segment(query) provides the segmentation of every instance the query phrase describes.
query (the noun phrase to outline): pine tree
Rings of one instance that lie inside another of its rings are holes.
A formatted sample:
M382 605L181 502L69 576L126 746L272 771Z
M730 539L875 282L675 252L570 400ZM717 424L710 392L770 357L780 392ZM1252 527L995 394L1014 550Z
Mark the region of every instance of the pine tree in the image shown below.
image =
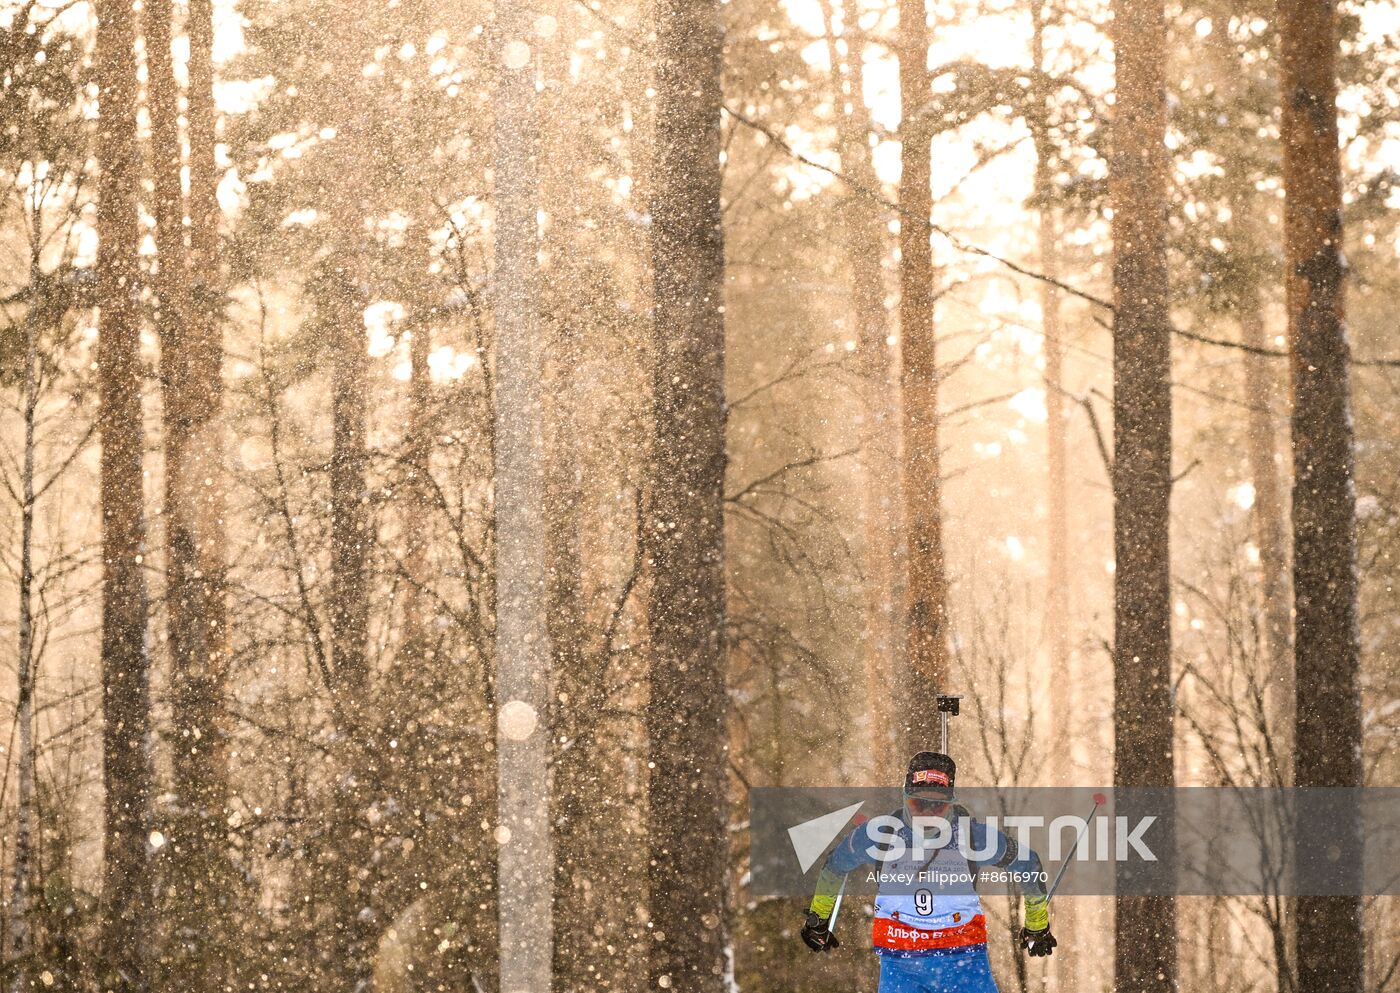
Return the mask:
M1332 0L1280 0L1278 11L1282 80L1286 281L1293 390L1292 441L1294 459L1293 538L1296 679L1295 732L1295 784L1300 787L1357 787L1362 785L1362 738L1353 433L1348 342L1345 322L1341 168L1337 119L1337 25ZM1364 989L1364 947L1361 899L1354 896L1300 896L1296 901L1298 990L1302 993L1344 993ZM1331 829L1345 864L1359 861L1362 848L1354 808L1344 807Z
M1202 177L1190 184L1183 199L1217 206L1181 219L1177 242L1182 254L1199 268L1198 283L1205 291L1194 301L1210 317L1223 313L1238 324L1243 347L1241 385L1247 409L1242 440L1248 476L1255 490L1252 512L1258 559L1259 647L1267 681L1267 722L1277 763L1273 781L1287 783L1291 765L1293 681L1291 595L1289 578L1287 480L1280 456L1277 422L1282 414L1283 364L1266 352L1275 351L1268 309L1280 281L1273 220L1273 189L1281 164L1278 150L1257 140L1261 129L1270 127L1277 109L1277 60L1266 58L1273 32L1239 38L1231 18L1243 19L1246 13L1237 3L1203 0L1189 15L1205 17L1212 27L1190 59L1192 88L1183 88L1182 131L1191 147L1200 146L1232 164L1222 175ZM1271 4L1255 4L1247 13L1262 18L1272 10Z
M179 93L171 53L172 8L169 0L153 0L143 8L153 153L157 257L155 288L158 302L157 329L160 338L165 450L166 612L171 662L173 788L179 804L172 854L173 974L196 988L214 988L230 981L227 937L235 933L238 879L230 859L227 829L229 728L223 699L229 656L225 591L225 514L222 403L222 340L208 291L194 291L185 239L185 199L180 178L183 165L179 123ZM201 252L201 283L206 285L219 260ZM212 41L191 24L191 45ZM212 150L196 149L194 159L212 162ZM216 214L197 218L201 226L217 225ZM203 230L196 239L202 246L217 234ZM191 52L191 62L210 59L209 54Z
M1046 29L1055 9L1045 0L1032 7L1031 83L1026 117L1035 150L1034 195L1037 209L1037 251L1040 272L1046 277L1039 285L1043 339L1046 424L1046 530L1047 562L1043 629L1050 682L1051 718L1063 743L1051 772L1057 785L1070 786L1074 778L1075 694L1071 628L1071 582L1070 557L1068 415L1065 375L1066 331L1062 313L1060 221L1054 178L1057 153L1052 122L1054 78L1047 64ZM1061 981L1076 974L1081 962L1075 921L1081 916L1077 902L1067 901L1056 909L1056 930L1062 940L1053 966Z
M900 0L899 53L902 167L899 187L901 264L900 340L902 372L905 532L908 570L905 615L910 684L921 689L905 696L910 703L903 717L907 751L916 751L936 741L936 719L926 704L927 694L943 691L948 676L947 587L942 515L942 478L938 407L939 387L935 334L932 253L928 225L932 208L930 82L928 66L927 0Z
M1066 349L1061 311L1060 269L1060 235L1052 173L1056 156L1051 121L1053 78L1046 66L1045 27L1051 13L1050 3L1042 1L1032 11L1032 82L1026 118L1031 131L1036 157L1034 192L1038 208L1037 239L1040 272L1047 278L1039 284L1045 359L1047 454L1047 561L1045 632L1052 683L1052 715L1063 732L1072 732L1073 677L1070 671L1071 658L1067 430L1064 373ZM1071 749L1061 749L1059 777L1068 783Z
M650 463L650 502L645 535L652 583L649 603L650 697L646 712L650 782L648 800L650 919L653 940L649 987L702 992L723 989L727 878L725 789L727 773L723 479L725 474L724 245L721 218L720 132L722 36L720 0L661 0L656 9L656 148L651 210L654 285L652 407L654 421Z
M16 13L0 35L0 114L8 121L0 146L0 170L14 186L13 234L23 246L22 261L9 274L24 281L6 304L23 304L23 317L8 317L0 382L15 394L13 408L19 417L19 457L11 463L18 472L5 487L17 515L18 548L14 564L16 621L15 698L11 757L15 781L9 891L4 948L8 990L27 993L42 981L63 980L72 968L53 965L67 922L54 913L64 872L55 863L55 852L62 852L60 814L41 776L40 757L49 745L42 735L39 674L48 638L53 589L45 574L52 569L52 549L45 547L40 504L70 466L45 467L45 400L59 378L63 345L71 336L70 312L84 310L90 301L65 285L76 245L56 255L50 250L58 235L72 232L89 204L72 181L85 173L91 152L91 130L85 118L80 81L87 47L82 40L41 20L46 11L29 6Z
M881 214L869 196L881 188L870 143L873 124L864 91L865 39L859 23L860 9L853 3L843 4L841 37L846 43L846 54L842 56L835 27L836 12L830 0L823 0L826 44L835 90L833 97L839 107L837 139L842 171L851 187L842 218L845 252L850 269L851 311L862 383L858 462L863 559L866 589L863 637L865 700L870 771L878 777L891 771L887 766L895 750L893 702L887 689L894 672L896 571L900 566L894 548L902 516L897 437L899 409L889 333L883 260L886 248Z
M570 269L571 254L582 234L570 223L566 203L578 207L571 174L577 150L569 146L541 150L540 197L552 214L543 254L547 256L541 321L549 353L546 364L544 530L548 561L545 591L552 666L549 725L554 743L549 798L554 847L553 911L556 931L551 968L553 989L564 993L601 982L599 936L594 926L600 915L597 904L607 886L596 866L599 836L607 834L614 809L598 800L603 790L596 738L582 729L600 718L588 709L596 700L598 672L592 664L585 594L582 539L584 490L583 465L587 397L583 370L585 333L602 318L590 305L595 298ZM543 85L540 111L543 120L563 122L568 113L562 90L567 74L567 44L558 32L539 43Z
M103 566L101 639L105 807L103 972L105 987L122 993L149 988L149 943L154 935L150 884L152 771L149 666L147 647L148 598L144 572L147 548L144 499L139 240L136 194L141 180L136 118L135 14L123 0L102 0L97 5L95 68L99 89L97 157L100 170L97 225L99 240L97 271L100 310L98 338L99 424L101 441L100 490Z
M37 749L35 737L35 688L37 672L34 631L35 582L33 548L36 497L35 478L35 454L40 368L39 343L41 327L41 308L37 293L41 281L42 227L41 200L36 196L29 198L29 286L33 294L24 321L25 338L22 381L23 451L20 484L20 545L18 587L18 637L16 722L19 753L13 853L13 878L8 915L7 955L13 971L10 989L16 993L28 993L35 945L32 923L31 896L36 879L35 852Z
M1174 704L1171 665L1170 521L1172 416L1167 233L1167 181L1165 61L1166 29L1162 0L1116 0L1112 8L1116 79L1109 186L1112 218L1114 305L1114 432L1115 738L1114 785L1119 788L1172 786L1174 779ZM1171 896L1118 896L1115 923L1115 989L1137 993L1176 989L1176 904ZM1171 825L1164 825L1163 846L1170 849L1175 840Z

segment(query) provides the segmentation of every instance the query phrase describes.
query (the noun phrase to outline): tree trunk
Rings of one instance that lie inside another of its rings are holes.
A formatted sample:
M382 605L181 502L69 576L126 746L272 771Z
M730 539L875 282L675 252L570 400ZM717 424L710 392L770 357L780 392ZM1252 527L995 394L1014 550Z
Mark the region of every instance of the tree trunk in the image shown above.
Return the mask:
M430 645L426 624L426 598L418 585L427 582L430 565L427 554L429 540L415 530L432 512L431 484L430 477L435 417L429 359L432 343L432 326L426 319L412 329L410 341L409 411L406 455L408 478L403 501L406 512L401 521L407 546L404 552L404 570L411 580L405 584L402 603L403 641L407 658L416 664L427 664L424 655Z
M1044 54L1044 23L1049 4L1040 3L1033 14L1032 60L1035 77L1029 124L1036 154L1035 193L1038 205L1038 248L1040 272L1049 279L1039 282L1044 345L1047 424L1047 579L1044 630L1051 682L1051 713L1058 734L1066 742L1073 741L1073 676L1071 672L1070 593L1067 449L1067 422L1063 366L1066 352L1061 317L1061 291L1054 281L1060 278L1059 235L1054 204L1055 191L1051 173L1055 154L1049 119L1051 95ZM1072 748L1061 748L1055 775L1060 784L1068 785L1072 777Z
M1052 173L1055 151L1049 116L1053 98L1045 51L1045 23L1051 7L1043 1L1032 10L1032 98L1028 120L1036 155L1034 187L1038 208L1038 251L1040 272L1048 278L1039 283L1045 363L1047 555L1046 586L1043 629L1050 684L1050 714L1055 736L1060 743L1050 772L1058 786L1073 786L1075 749L1077 738L1071 629L1071 584L1069 554L1069 495L1064 363L1066 351L1061 313L1061 289L1052 281L1060 278L1060 236L1056 212L1056 194ZM1069 900L1056 907L1055 928L1062 939L1052 967L1060 989L1070 989L1080 967L1075 922L1080 910L1079 901Z
M351 990L372 982L375 952L384 908L376 904L380 879L364 811L382 789L375 731L377 718L368 642L370 579L368 568L372 534L369 520L367 426L368 357L364 313L369 301L365 260L361 255L363 215L368 209L362 190L357 157L365 146L363 116L342 121L336 140L328 150L341 184L338 207L331 215L333 251L322 262L310 286L315 322L330 344L331 455L328 468L330 527L329 670L325 673L335 727L334 780L322 835L323 852L318 859L319 887L329 917L322 984ZM348 37L336 73L340 78L352 80L360 38Z
M546 151L540 179L541 199L551 206L551 220L543 246L545 285L557 288L546 293L543 323L548 344L544 510L548 571L545 590L553 671L549 723L551 738L550 820L554 833L554 914L556 938L552 960L552 987L560 993L604 985L612 968L605 946L616 937L607 931L605 907L616 890L599 858L618 812L604 797L609 793L597 729L600 708L608 704L599 685L605 659L595 666L587 648L592 634L584 601L582 536L584 412L588 407L582 370L584 333L604 320L591 289L578 287L583 273L568 262L585 233L565 206L571 202L572 162L570 144L563 142ZM569 109L562 97L563 80L567 78L569 47L562 30L540 44L543 120L563 120Z
M103 966L105 987L120 992L148 989L147 946L156 930L151 919L150 856L152 771L149 674L146 637L148 609L144 559L147 553L143 493L142 369L140 360L139 239L136 193L141 182L136 119L137 92L134 16L127 2L99 0L95 58L100 110L96 149L100 170L97 225L99 240L97 267L100 312L98 338L99 426L102 447L100 465L103 568L101 637L105 819L103 890Z
M1280 0L1278 8L1282 70L1286 261L1293 404L1292 439L1294 457L1293 528L1296 681L1295 728L1295 784L1300 787L1357 787L1363 779L1353 433L1350 407L1349 350L1345 324L1341 172L1336 114L1336 19L1332 1ZM1353 896L1307 896L1297 898L1297 972L1299 993L1360 991L1363 987L1364 955L1361 900ZM1354 818L1342 816L1332 832L1344 866L1359 861L1361 849Z
M1278 761L1273 785L1292 784L1294 672L1292 646L1292 625L1287 538L1287 512L1274 420L1279 383L1272 359L1258 354L1244 355L1244 394L1250 406L1246 424L1248 465L1254 490L1253 523L1259 555L1264 661L1267 668L1268 729ZM1243 345L1257 349L1269 348L1261 294L1256 290L1239 315Z
M646 711L650 775L647 824L651 853L648 876L653 939L649 986L699 993L722 990L727 942L726 745L726 597L724 563L723 484L725 471L724 248L721 213L720 124L723 31L720 0L660 0L656 12L657 48L655 178L651 208L654 287L652 404L654 420L650 459L650 503L645 534L652 586L649 602L650 696Z
M869 772L881 781L897 770L894 705L889 689L895 671L894 608L896 561L895 540L902 514L896 444L891 444L898 407L891 398L896 388L891 359L882 262L885 252L881 215L875 205L854 192L844 206L842 229L851 277L851 305L862 384L862 418L856 471L860 489L860 522L864 537L863 559L866 593L863 638L867 758ZM840 109L837 139L842 171L856 188L874 192L880 188L869 143L873 125L863 96L863 41L854 4L844 14L841 36L847 43L846 65L839 51L832 3L822 0L827 51L836 88L833 98Z
M1269 784L1286 785L1291 782L1293 705L1292 611L1287 540L1286 474L1282 469L1274 419L1280 409L1280 367L1258 350L1270 349L1264 288L1267 277L1255 276L1249 266L1247 279L1230 300L1231 310L1240 325L1242 343L1248 350L1243 357L1243 397L1249 406L1245 426L1245 451L1250 479L1254 488L1253 525L1259 560L1261 635L1261 660L1265 667L1268 732L1277 764ZM1255 174L1243 168L1225 178L1227 199L1232 215L1232 228L1239 232L1235 243L1251 253L1267 252L1274 236L1262 213ZM1220 82L1219 96L1227 103L1249 101L1252 87L1229 31L1212 31L1202 45Z
M170 965L172 979L191 988L216 989L230 981L230 957L224 952L237 924L237 873L230 859L227 829L229 728L223 700L229 658L225 593L224 479L222 421L222 337L206 300L191 292L184 236L185 205L181 185L182 160L179 130L179 93L171 58L171 6L169 0L152 0L144 11L154 166L158 309L165 440L166 607L171 670L173 779L179 803L176 845L172 847L172 930L177 935ZM218 261L204 254L200 262L204 280ZM217 216L200 216L200 225L216 225ZM215 236L206 230L199 235L201 245ZM201 36L191 25L191 45ZM212 161L212 148L199 153Z
M184 279L187 269L184 241L184 197L181 180L183 164L179 119L179 88L174 73L172 51L172 6L170 0L146 0L141 10L147 69L147 101L150 118L154 199L151 208L156 221L157 266L154 283L157 297L157 327L162 343L162 360L167 341L179 339L181 326L185 320Z
M332 449L329 471L330 499L330 585L331 699L339 738L338 769L333 794L330 853L326 868L327 903L333 916L330 932L330 970L336 981L351 989L372 979L379 910L374 903L377 875L363 812L376 794L378 774L368 647L369 586L368 561L371 536L368 518L366 426L367 348L363 316L367 304L348 232L341 233L341 250L327 259L316 303L333 343L331 379Z
M21 534L18 603L17 722L19 756L13 862L13 880L9 913L9 959L13 971L11 993L29 993L35 944L31 926L31 887L34 881L33 840L35 810L36 748L34 729L36 665L34 654L33 617L34 579L32 556L35 503L35 434L38 400L40 309L42 215L38 204L33 204L30 217L29 309L25 319L25 350L22 406L24 426L24 443L21 480Z
M370 94L360 91L364 106L338 114L336 136L326 149L328 181L334 183L335 200L328 212L330 250L317 271L312 293L319 327L330 345L331 456L328 471L330 531L330 592L328 604L330 659L328 686L336 732L334 780L324 830L320 888L329 914L323 987L352 990L372 984L378 939L394 912L386 903L382 860L375 858L375 842L365 814L369 805L387 794L380 731L387 716L377 705L379 692L370 653L369 624L372 579L369 568L375 536L370 511L370 463L367 443L369 375L365 313L372 291L372 248L366 243L365 220L373 213L372 179L363 158L372 145L376 113ZM330 69L342 86L361 90L363 64L382 37L369 8L361 8L341 26Z
M223 302L219 251L219 230L221 214L217 199L218 170L216 160L216 109L214 104L213 55L214 32L212 0L187 0L186 31L189 45L186 119L189 148L190 191L188 205L191 250L189 278L194 307L191 321L216 320ZM201 331L202 340L219 340L210 331Z
M331 599L332 657L342 710L348 719L360 706L359 695L368 689L367 629L368 625L368 543L370 538L366 507L368 458L365 439L367 408L367 352L363 315L367 300L355 276L352 248L346 247L337 255L327 276L326 299L334 346L331 389L333 436L330 469L331 505Z
M1116 90L1110 166L1115 320L1114 332L1115 678L1115 787L1170 787L1174 781L1174 700L1171 674L1170 512L1172 416L1167 231L1167 183L1165 63L1166 29L1162 0L1115 0L1113 8ZM1172 896L1121 896L1116 899L1115 989L1137 993L1174 990L1177 983L1176 910ZM1168 825L1161 843L1170 850L1175 836Z
M543 409L540 384L544 366L539 309L538 142L535 89L537 57L532 11L520 0L497 3L493 56L496 62L495 239L494 274L496 318L495 458L496 612L496 692L500 832L509 839L499 848L500 989L505 993L546 991L551 987L553 870L550 825L539 813L548 802L550 644L545 605L547 571L544 499Z
M900 0L899 54L902 166L899 188L901 265L900 343L902 360L904 493L908 575L906 593L908 684L919 689L904 696L907 702L902 719L906 752L934 746L937 740L937 722L928 697L947 688L948 671L946 570L942 528L941 471L938 406L939 384L936 356L932 255L928 225L931 212L931 129L926 109L930 99L926 0Z
M583 724L599 720L598 714L577 709L592 697L586 650L587 627L583 599L580 538L582 491L575 417L582 409L576 379L579 329L558 317L551 321L555 366L549 406L550 434L545 493L548 566L547 592L550 641L553 652L555 716L550 722L556 744L550 794L555 830L555 908L559 936L554 948L553 987L562 993L582 988L602 977L588 971L588 964L599 965L590 899L600 896L609 885L591 858L590 835L600 827L595 815L607 785L599 781L599 763L591 757L597 740L582 741L579 733Z

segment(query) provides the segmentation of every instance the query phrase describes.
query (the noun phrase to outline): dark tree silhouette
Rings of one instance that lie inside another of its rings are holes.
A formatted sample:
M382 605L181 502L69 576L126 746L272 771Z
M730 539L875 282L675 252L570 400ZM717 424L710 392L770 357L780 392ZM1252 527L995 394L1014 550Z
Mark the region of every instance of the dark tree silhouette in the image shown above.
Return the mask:
M899 0L899 50L902 168L899 190L901 266L900 339L902 371L905 531L908 571L905 603L909 681L921 691L904 697L910 703L902 717L908 752L936 743L936 717L926 704L929 695L944 688L948 670L947 625L947 587L942 515L942 477L938 411L939 385L935 338L932 254L928 225L932 204L931 179L932 98L928 65L929 43L926 0Z
M383 717L372 704L376 689L369 640L371 546L375 540L369 503L368 401L369 372L364 314L372 295L372 268L364 231L365 216L371 211L371 178L356 162L361 150L369 144L376 106L345 113L326 152L338 197L327 218L336 240L316 271L311 291L317 328L329 345L332 440L329 467L329 589L330 695L339 738L331 820L326 841L324 888L330 891L327 965L332 981L352 988L372 982L375 948L386 912L371 832L366 830L364 810L379 796L382 743L376 740L377 721ZM360 76L376 23L365 10L340 31L340 43L331 47L333 72L342 85L367 89Z
M1116 88L1109 181L1113 212L1114 354L1114 620L1115 723L1114 784L1118 787L1167 787L1174 782L1174 704L1172 688L1169 518L1171 487L1171 361L1167 256L1166 29L1162 0L1116 0L1112 7ZM1119 896L1116 901L1115 989L1137 993L1176 988L1176 902L1170 897ZM1169 825L1162 844L1172 845Z
M657 7L656 147L652 215L654 289L652 405L654 422L650 462L650 504L645 537L652 576L648 616L650 644L650 697L646 713L650 775L648 810L650 915L655 941L649 966L651 986L698 991L723 990L726 900L725 790L727 771L723 483L725 469L724 248L721 215L720 129L722 37L719 0L662 0Z
M1354 473L1354 441L1350 397L1349 352L1344 315L1345 260L1343 255L1342 191L1337 122L1337 31L1334 4L1328 0L1282 0L1278 6L1282 75L1286 274L1293 390L1292 439L1294 458L1293 515L1296 685L1295 722L1295 784L1300 787L1342 787L1362 785L1362 737ZM1364 952L1361 900L1351 896L1300 896L1296 902L1298 986L1300 993L1342 993L1363 990ZM1346 858L1360 858L1360 838L1353 833L1335 839ZM1354 832L1357 827L1344 816L1338 819L1338 831Z
M177 843L172 849L174 898L171 904L174 944L169 951L171 974L195 988L215 988L229 981L229 957L221 951L238 925L237 882L227 829L229 728L223 699L229 656L225 591L225 483L221 331L207 290L194 290L185 240L178 88L171 57L172 8L169 0L151 0L144 10L153 157L157 255L155 287L158 300L157 329L160 337L165 449L166 613L171 666L172 746ZM198 216L200 247L216 237L217 212ZM200 286L206 288L219 261L206 250L200 252ZM190 93L191 115L207 114L212 95ZM212 35L190 23L190 44L210 44ZM212 148L193 152L201 173L212 161ZM209 61L209 52L191 53L191 63Z
M136 117L135 17L128 2L104 0L97 5L97 34L94 60L99 89L97 156L99 162L97 275L100 306L98 356L103 578L101 639L105 808L103 969L106 989L137 992L149 988L149 944L154 936L150 885L152 772L149 661L147 650L148 597L144 569L148 552L143 493L143 433L140 346L140 303L139 236L136 195L141 180Z

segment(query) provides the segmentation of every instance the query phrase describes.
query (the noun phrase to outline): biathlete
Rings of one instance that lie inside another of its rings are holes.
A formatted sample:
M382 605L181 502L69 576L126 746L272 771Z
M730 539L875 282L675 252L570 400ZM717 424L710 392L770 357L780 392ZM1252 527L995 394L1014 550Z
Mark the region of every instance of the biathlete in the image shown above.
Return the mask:
M1024 920L1018 943L1030 956L1049 956L1057 943L1050 930L1045 875L1035 851L1019 851L1014 840L969 814L954 798L956 767L952 758L939 752L920 752L910 760L904 786L904 802L896 817L867 820L844 837L825 862L800 936L813 952L825 952L838 944L828 925L845 876L857 868L878 863L880 884L875 903L872 944L881 961L879 993L997 993L988 956L986 922L975 883L978 870L989 866L1007 870L1023 896ZM941 818L953 828L941 847L919 850L913 828L915 818ZM980 861L972 862L964 852L977 853ZM904 853L892 859L889 853L898 851L902 841Z

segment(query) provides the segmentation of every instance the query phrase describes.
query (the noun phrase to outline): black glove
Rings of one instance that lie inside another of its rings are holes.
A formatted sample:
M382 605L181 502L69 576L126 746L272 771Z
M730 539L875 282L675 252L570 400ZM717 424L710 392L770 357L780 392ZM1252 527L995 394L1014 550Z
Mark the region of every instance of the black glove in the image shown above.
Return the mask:
M1041 957L1050 956L1058 943L1047 925L1044 929L1036 930L1026 927L1021 928L1020 941L1023 950L1032 957Z
M828 920L819 916L815 912L809 911L806 916L806 920L801 932L801 937L804 943L814 952L822 952L839 947L839 942L829 929Z

